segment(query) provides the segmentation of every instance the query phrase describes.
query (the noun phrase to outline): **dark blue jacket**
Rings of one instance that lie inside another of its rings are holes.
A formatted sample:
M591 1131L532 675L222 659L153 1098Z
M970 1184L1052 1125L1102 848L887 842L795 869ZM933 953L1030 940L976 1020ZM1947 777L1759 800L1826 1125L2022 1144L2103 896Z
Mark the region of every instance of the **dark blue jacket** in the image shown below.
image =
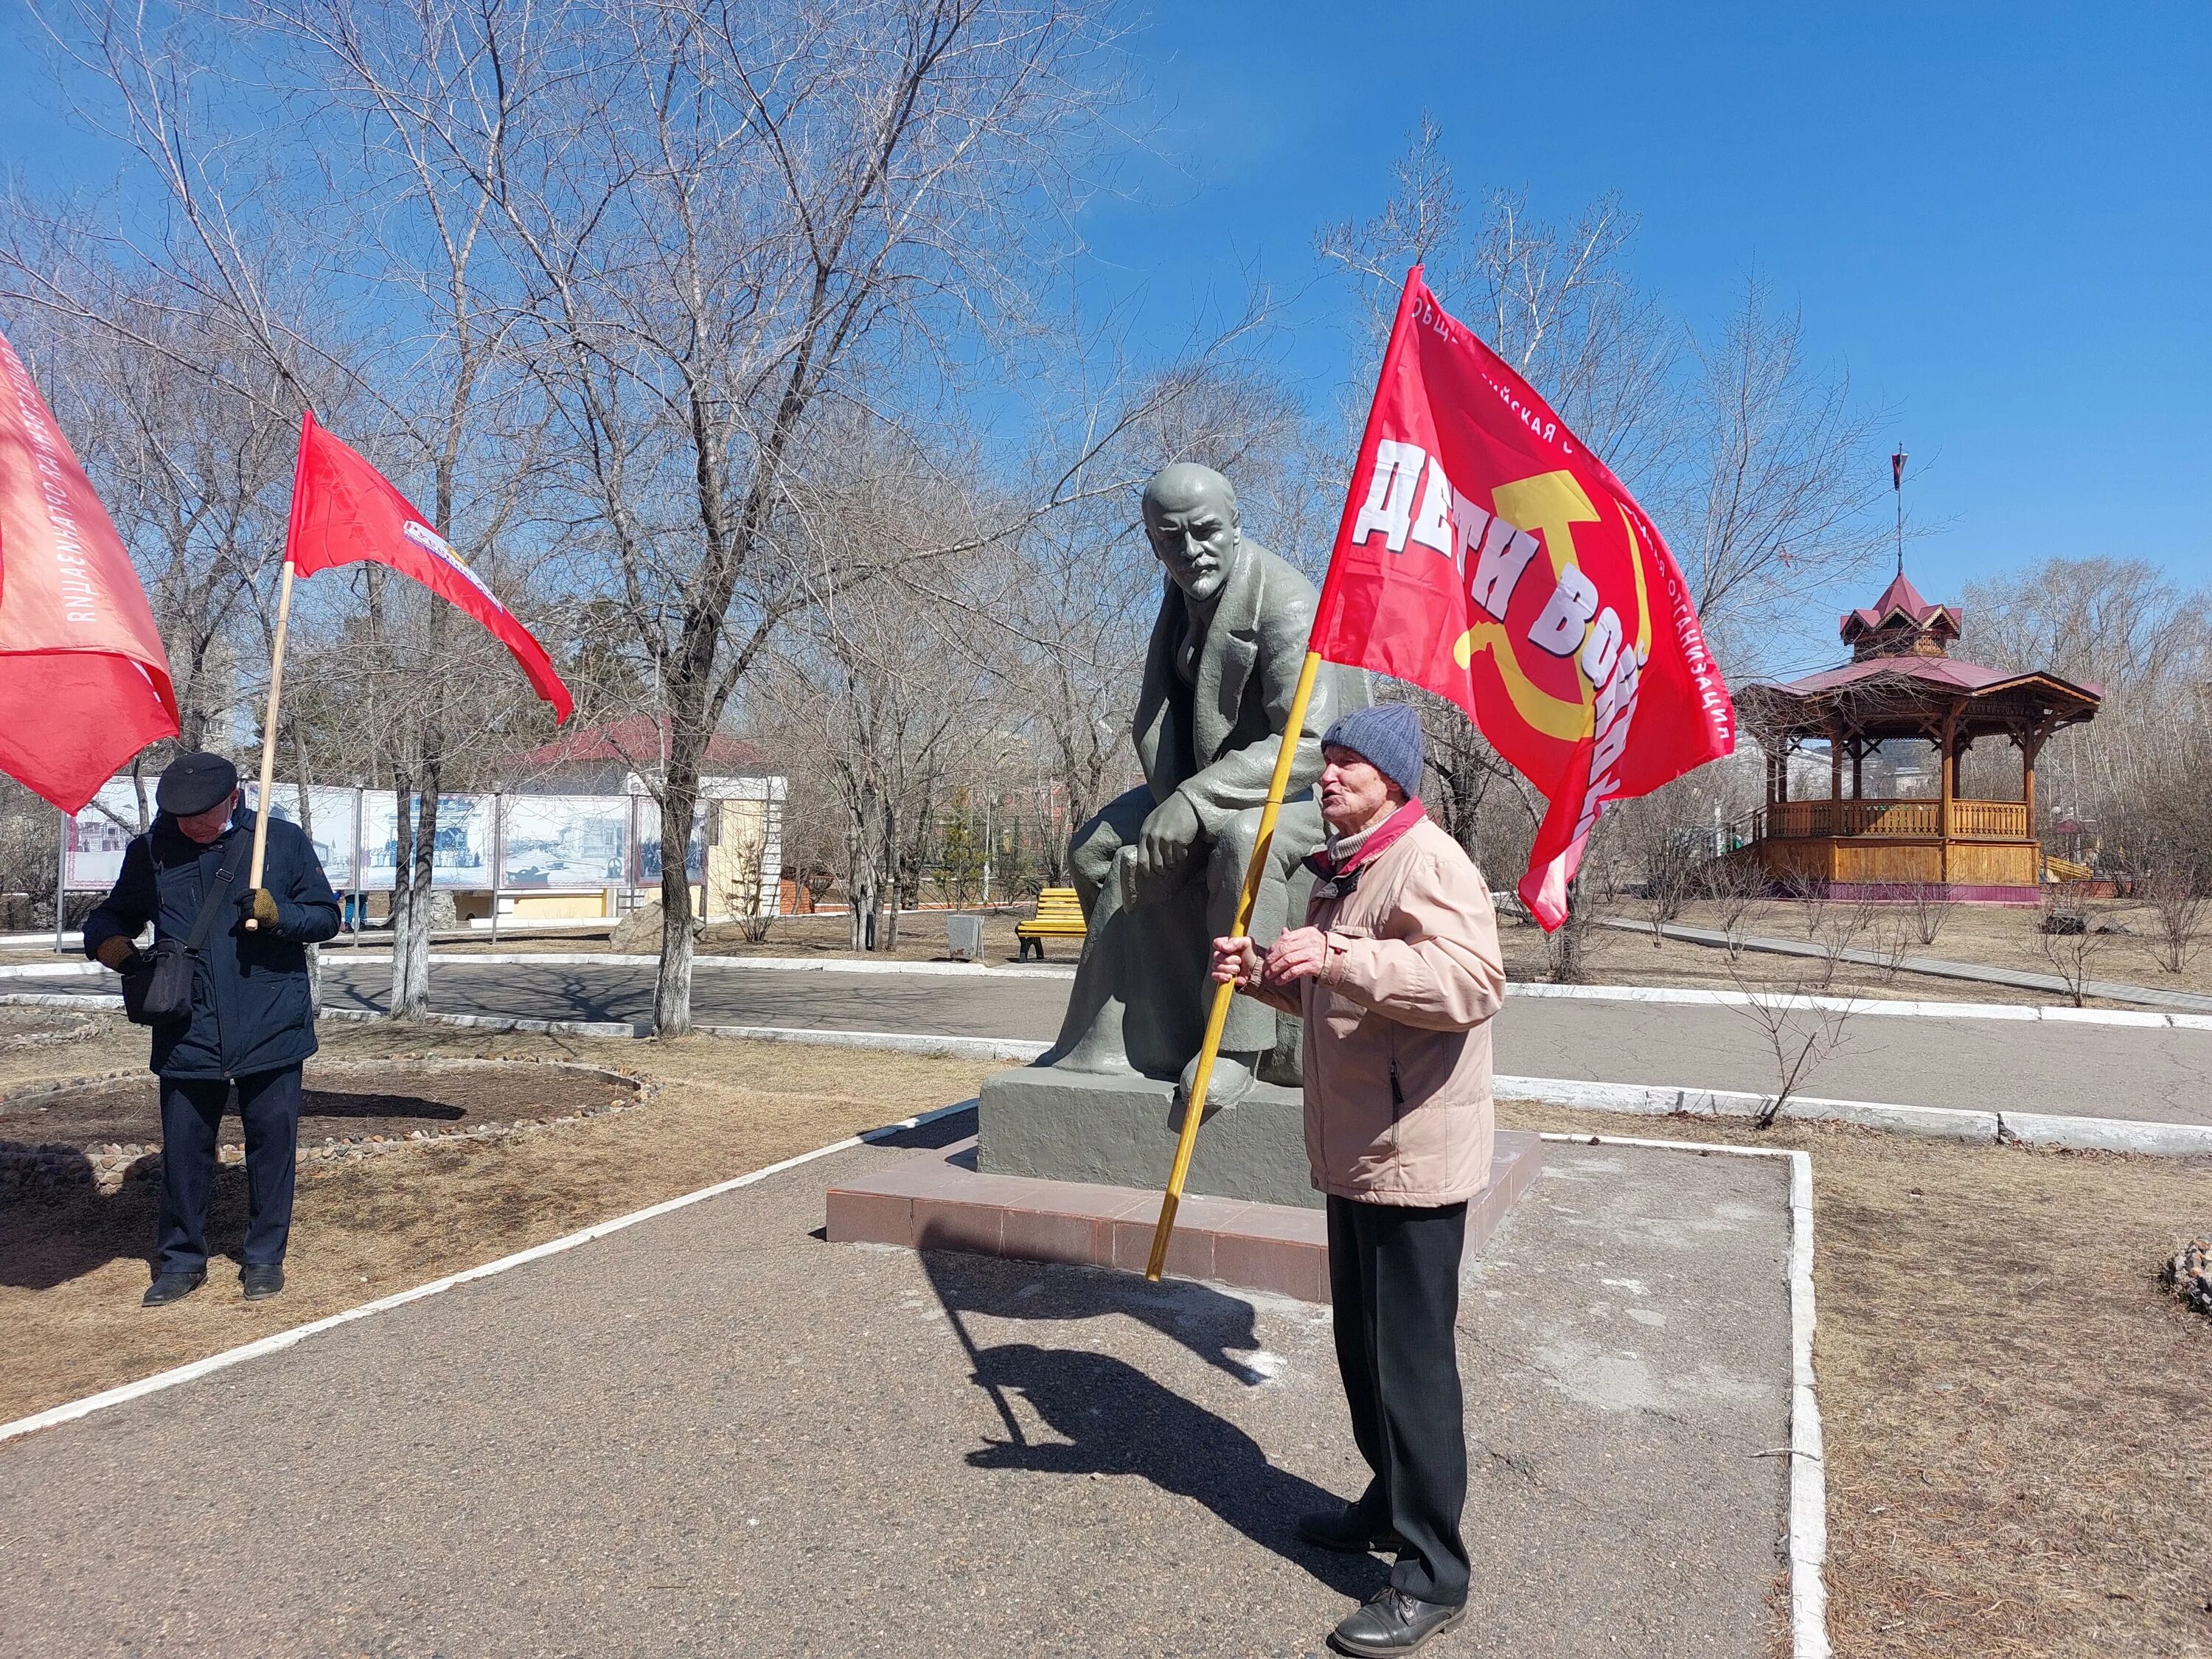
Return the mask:
M274 931L246 932L237 900L249 893L246 854L201 948L195 970L191 1020L153 1028L150 1069L166 1078L230 1079L298 1065L317 1049L304 945L332 938L340 925L338 903L306 834L295 823L275 818L269 826L263 884L278 902L279 923ZM82 934L88 957L111 937L136 938L151 921L159 937L188 938L204 894L214 883L232 839L252 836L255 813L240 807L222 838L204 848L185 836L166 813L128 845L116 886L87 920Z

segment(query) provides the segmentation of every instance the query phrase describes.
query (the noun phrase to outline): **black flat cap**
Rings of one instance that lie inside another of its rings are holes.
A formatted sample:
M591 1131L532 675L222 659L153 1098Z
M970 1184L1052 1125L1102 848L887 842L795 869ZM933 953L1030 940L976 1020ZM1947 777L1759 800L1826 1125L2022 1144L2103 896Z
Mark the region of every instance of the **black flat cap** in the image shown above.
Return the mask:
M216 754L202 751L184 754L171 763L162 772L156 788L156 802L159 809L179 818L204 812L227 800L238 786L238 774L232 762Z

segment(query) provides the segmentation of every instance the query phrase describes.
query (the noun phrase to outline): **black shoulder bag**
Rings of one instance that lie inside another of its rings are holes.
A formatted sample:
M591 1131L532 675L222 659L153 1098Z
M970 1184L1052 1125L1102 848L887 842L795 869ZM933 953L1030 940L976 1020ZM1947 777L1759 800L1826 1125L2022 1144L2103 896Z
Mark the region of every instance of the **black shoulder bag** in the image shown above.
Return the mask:
M216 915L222 908L252 836L241 832L234 838L211 887L204 897L187 939L158 939L150 952L140 957L142 965L123 975L121 987L127 1019L148 1027L170 1024L190 1018L194 963Z

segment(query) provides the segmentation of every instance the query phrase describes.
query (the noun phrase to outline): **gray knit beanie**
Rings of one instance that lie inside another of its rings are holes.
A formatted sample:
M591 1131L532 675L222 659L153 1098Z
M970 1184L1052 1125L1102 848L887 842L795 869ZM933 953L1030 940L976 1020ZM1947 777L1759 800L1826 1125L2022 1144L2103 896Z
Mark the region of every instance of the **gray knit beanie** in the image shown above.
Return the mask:
M1322 739L1324 749L1332 745L1353 751L1369 762L1387 778L1398 784L1409 800L1419 795L1423 768L1423 743L1419 715L1413 708L1405 703L1381 703L1346 712L1330 726Z

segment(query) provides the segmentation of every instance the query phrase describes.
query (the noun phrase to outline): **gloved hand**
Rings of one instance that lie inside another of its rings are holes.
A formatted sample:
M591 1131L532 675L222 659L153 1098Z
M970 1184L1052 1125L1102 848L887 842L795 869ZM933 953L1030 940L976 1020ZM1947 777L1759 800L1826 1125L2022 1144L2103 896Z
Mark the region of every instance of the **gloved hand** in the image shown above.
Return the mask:
M272 933L278 926L280 917L277 903L271 893L264 888L258 888L240 896L237 902L242 917L251 917L259 932Z
M133 939L121 935L114 935L102 941L95 949L94 957L102 965L119 973L125 971L139 954Z

